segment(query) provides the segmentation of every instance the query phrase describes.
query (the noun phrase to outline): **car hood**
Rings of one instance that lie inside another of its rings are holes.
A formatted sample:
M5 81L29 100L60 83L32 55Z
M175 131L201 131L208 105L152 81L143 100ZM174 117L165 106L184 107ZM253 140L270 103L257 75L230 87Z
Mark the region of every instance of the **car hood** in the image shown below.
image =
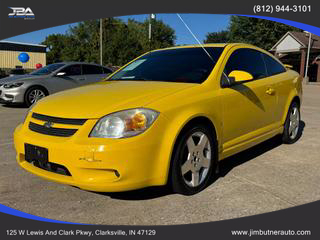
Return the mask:
M16 75L8 77L7 77L0 79L0 83L2 84L7 83L11 83L24 81L37 79L40 78L44 78L44 76L39 76L27 74L23 75Z
M177 92L196 85L198 84L163 82L139 81L104 81L106 82L101 82L57 93L45 98L41 99L31 111L41 114L65 118L84 118L88 119L93 118L99 118L110 113L131 108L145 107L150 103Z

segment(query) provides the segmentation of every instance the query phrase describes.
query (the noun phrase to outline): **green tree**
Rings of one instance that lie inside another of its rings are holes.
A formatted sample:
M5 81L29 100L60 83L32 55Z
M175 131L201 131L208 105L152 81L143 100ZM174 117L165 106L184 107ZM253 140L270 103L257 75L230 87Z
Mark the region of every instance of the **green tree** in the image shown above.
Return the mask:
M262 48L266 50L270 50L275 43L288 31L301 31L300 29L287 25L273 21L256 18L240 16L231 16L229 28L229 32L230 42L242 42L252 44Z
M208 33L206 36L206 40L205 38L204 43L224 43L229 42L229 31L223 30L224 31L214 32Z
M60 34L52 34L47 37L46 37L45 41L42 42L42 44L47 45L48 49L47 54L47 62L50 63L60 62L64 60L63 55L64 57L64 53L63 53L66 46L67 38L67 36Z
M148 36L148 25L149 21L140 22L130 19L126 23L119 19L113 18L105 18L103 21L103 63L120 66L140 55L145 52L153 49L173 46L176 38L174 30L161 21L156 20L152 20L152 39L149 43ZM99 63L100 55L100 20L91 20L78 23L77 25L70 28L67 33L63 35L59 34L53 34L48 36L43 43L49 46L47 57L47 62L50 63L62 61L82 61Z
M71 27L66 35L68 37L66 42L67 44L66 49L64 52L64 56L65 60L72 61L70 60L76 61L97 62L98 58L99 44L99 21L95 20L88 20L90 21L81 22L76 26Z
M145 50L164 48L169 47L174 45L176 40L175 31L170 27L164 23L162 22L164 21L152 19L151 21L152 27L152 31L151 40L149 43L148 34L149 20L145 20L141 26L144 31L144 35L147 36L141 39L144 47L146 48Z
M140 40L142 34L139 28L138 23L132 20L129 20L127 25L121 21L114 21L114 19L105 19L103 24L104 26L104 31L103 42L104 46L103 51L103 55L104 63L118 66L122 65L127 62L140 55L144 52Z
M231 42L239 42L252 44L262 48L266 50L270 50L275 43L288 31L301 31L300 29L287 25L273 21L256 18L240 16L231 16L230 22L227 30L222 31L218 32L211 32L206 35L205 43Z

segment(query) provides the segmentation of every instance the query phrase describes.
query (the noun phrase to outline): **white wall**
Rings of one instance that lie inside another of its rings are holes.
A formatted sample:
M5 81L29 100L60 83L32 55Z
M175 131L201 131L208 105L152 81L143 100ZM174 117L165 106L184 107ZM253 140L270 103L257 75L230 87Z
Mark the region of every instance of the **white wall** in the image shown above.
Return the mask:
M300 51L300 47L302 47L303 46L290 35L287 35L279 44L276 48L276 51L279 52L285 52Z

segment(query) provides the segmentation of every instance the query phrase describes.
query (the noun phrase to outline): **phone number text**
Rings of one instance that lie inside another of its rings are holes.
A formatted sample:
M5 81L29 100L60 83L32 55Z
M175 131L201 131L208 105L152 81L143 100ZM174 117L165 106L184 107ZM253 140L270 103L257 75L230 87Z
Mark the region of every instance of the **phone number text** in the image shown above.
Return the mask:
M274 11L278 13L279 12L284 12L303 13L307 13L311 12L312 8L311 5L254 5L253 7L253 11L255 14L258 13L271 13L271 15Z

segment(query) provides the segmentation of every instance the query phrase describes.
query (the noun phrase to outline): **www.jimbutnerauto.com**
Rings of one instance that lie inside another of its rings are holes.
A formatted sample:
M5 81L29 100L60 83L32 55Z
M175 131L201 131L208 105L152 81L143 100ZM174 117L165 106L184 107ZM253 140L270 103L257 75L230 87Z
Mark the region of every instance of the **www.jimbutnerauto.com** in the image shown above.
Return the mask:
M252 229L248 230L231 230L231 234L234 236L249 236L247 237L256 236L299 236L311 236L311 231L309 230L263 230L261 229L257 230Z

